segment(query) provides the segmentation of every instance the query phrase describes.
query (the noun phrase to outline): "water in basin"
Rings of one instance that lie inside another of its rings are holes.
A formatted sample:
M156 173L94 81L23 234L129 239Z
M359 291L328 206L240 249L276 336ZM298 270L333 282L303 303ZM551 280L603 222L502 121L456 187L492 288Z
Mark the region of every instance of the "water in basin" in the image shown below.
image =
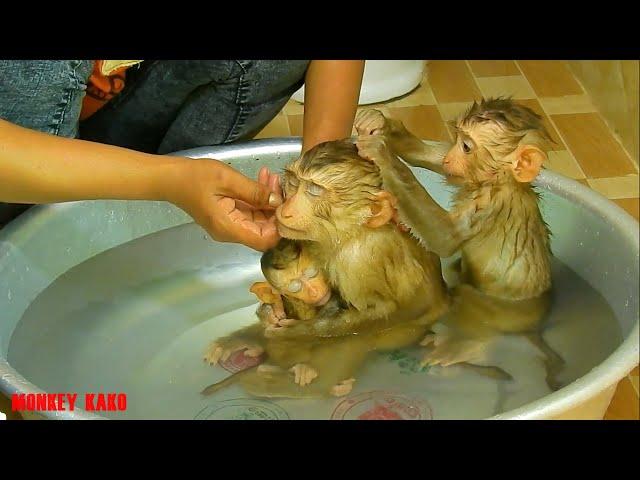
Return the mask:
M116 418L183 419L299 419L354 418L473 419L491 416L523 405L549 394L540 353L522 337L502 337L492 350L490 363L502 367L515 378L512 382L494 380L458 367L419 369L420 349L374 353L364 366L349 397L320 400L299 399L265 400L252 398L235 385L211 397L201 397L200 389L230 374L224 368L206 365L201 358L208 342L255 322L256 299L248 290L253 281L262 280L258 253L238 245L211 242L197 225L186 224L141 237L94 256L64 273L39 295L27 309L11 337L7 361L26 378L48 392L125 392L128 399L126 412L105 412L105 416ZM603 361L620 343L623 335L612 311L603 297L557 258L552 265L556 289L545 339L567 362L559 378L567 384Z

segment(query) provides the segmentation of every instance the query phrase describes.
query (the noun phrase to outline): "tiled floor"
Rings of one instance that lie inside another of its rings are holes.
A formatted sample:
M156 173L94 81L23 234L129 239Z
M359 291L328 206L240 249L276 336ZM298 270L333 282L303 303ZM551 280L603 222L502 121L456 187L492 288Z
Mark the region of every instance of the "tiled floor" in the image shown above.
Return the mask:
M403 121L408 128L419 136L426 139L449 140L452 136L444 122L452 119L481 95L512 95L543 116L555 143L549 150L548 168L575 179L605 195L638 219L639 203L638 169L618 142L564 62L549 61L430 61L424 80L417 89L405 96L385 103L360 108L375 107ZM619 384L605 418L610 419L638 419L638 367ZM256 138L301 136L303 106L292 100ZM10 406L0 394L0 412L10 410Z
M541 115L555 143L549 150L547 168L577 180L611 199L637 219L639 215L639 194L638 169L606 124L566 64L561 61L501 61L429 61L422 85L409 94L386 103L364 106L359 108L377 108L403 121L409 129L421 138L436 140L451 140L451 135L445 123L461 113L472 101L480 96L511 95ZM605 418L610 419L639 419L638 367L620 383ZM303 106L291 100L280 113L256 138L264 138L276 136L301 136Z

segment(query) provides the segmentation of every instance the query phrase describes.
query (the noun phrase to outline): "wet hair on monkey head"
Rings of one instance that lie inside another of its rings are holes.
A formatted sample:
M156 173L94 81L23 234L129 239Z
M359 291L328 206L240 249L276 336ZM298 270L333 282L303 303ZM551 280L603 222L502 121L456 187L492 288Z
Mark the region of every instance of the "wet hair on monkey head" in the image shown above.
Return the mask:
M289 268L293 262L297 260L300 257L302 249L300 243L293 240L285 239L281 239L277 246L265 252L261 258L261 268L264 275L267 280L270 280L270 276L272 270L283 270Z

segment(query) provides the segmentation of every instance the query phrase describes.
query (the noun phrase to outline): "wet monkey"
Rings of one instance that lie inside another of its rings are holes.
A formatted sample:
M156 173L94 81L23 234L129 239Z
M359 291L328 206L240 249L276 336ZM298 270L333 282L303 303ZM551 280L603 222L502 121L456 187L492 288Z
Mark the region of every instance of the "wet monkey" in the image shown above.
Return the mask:
M540 117L529 109L509 99L495 98L475 102L453 125L457 140L450 147L427 145L410 133L399 121L386 118L377 110L361 111L356 118L355 125L359 135L357 143L360 155L372 161L379 167L385 188L395 196L400 220L426 249L446 258L459 251L461 255L460 274L461 282L474 288L480 294L504 303L502 312L527 310L527 301L533 305L532 310L538 312L535 319L524 320L516 314L510 323L508 315L499 315L493 326L495 332L524 334L545 351L550 371L556 372L562 361L544 342L540 334L540 324L545 318L551 284L551 268L550 233L540 213L537 194L531 184L538 174L546 157L542 144L550 139ZM398 156L413 166L424 167L446 175L447 181L457 187L450 212L439 206ZM454 364L456 355L446 354L447 342L441 342L439 353L425 359L429 364L440 363L443 357ZM468 328L481 322L457 318ZM473 302L486 305L485 297L475 296ZM473 298L467 290L458 290L461 297ZM491 322L490 315L481 320Z
M346 303L346 308L320 313L313 322L300 322L284 328L267 328L267 335L291 338L303 336L324 337L339 336L420 318L425 323L434 322L448 307L448 293L443 279L438 256L421 247L414 237L398 228L393 220L396 213L394 197L383 189L380 171L376 166L360 157L354 144L348 140L323 143L306 152L302 157L286 166L282 182L286 201L276 210L277 228L282 237L305 242L313 246L313 258L320 270L324 272L331 288Z

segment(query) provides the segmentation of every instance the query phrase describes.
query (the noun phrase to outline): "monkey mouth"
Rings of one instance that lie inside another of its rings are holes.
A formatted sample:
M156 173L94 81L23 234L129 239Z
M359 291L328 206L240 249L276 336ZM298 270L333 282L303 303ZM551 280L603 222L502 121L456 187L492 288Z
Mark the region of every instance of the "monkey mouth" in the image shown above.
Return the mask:
M319 307L324 305L328 302L331 297L331 290L328 290L326 294L319 300L315 303L313 305Z
M276 225L277 225L277 229L280 236L287 238L299 239L299 237L304 236L306 232L302 230L297 229L289 227L282 223L283 222L278 221Z

